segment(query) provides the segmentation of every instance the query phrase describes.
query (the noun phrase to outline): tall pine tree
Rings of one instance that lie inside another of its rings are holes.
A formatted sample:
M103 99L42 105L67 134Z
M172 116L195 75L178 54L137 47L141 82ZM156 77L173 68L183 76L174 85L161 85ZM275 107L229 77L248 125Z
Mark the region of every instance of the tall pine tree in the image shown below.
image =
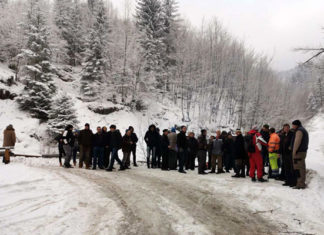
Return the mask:
M82 74L82 79L81 92L86 96L91 96L95 95L96 87L100 86L100 84L103 80L107 73L108 68L107 63L107 59L109 40L108 36L110 31L109 30L109 26L107 14L104 5L103 1L98 1L95 6L93 23L88 39L87 44L87 48L85 54L86 56Z
M146 72L153 74L158 83L159 87L163 86L164 82L161 75L163 74L164 70L164 62L163 58L165 54L165 20L163 14L163 9L160 0L139 0L136 9L136 24L138 29L140 33L139 37L139 41L141 48L141 55L144 60L144 68Z
M82 14L79 1L76 0L72 2L71 0L56 0L54 5L55 19L55 23L58 28L60 36L65 42L64 47L64 52L66 60L67 63L72 66L76 66L81 64L81 54L84 50L84 41L82 23Z
M51 112L50 110L49 115L48 130L49 134L54 136L61 133L67 125L71 124L75 127L78 123L78 121L75 112L76 112L73 106L73 104L70 97L62 93L61 92L53 102Z
M25 49L23 49L21 55L25 60L25 64L23 71L25 86L23 93L18 99L21 109L26 110L31 112L32 116L44 120L48 120L48 112L51 108L52 97L56 90L56 88L53 82L53 78L51 60L51 52L48 41L48 31L44 15L40 8L38 1L31 0L27 16L26 32L27 42Z
M163 56L164 62L164 67L166 79L166 89L169 90L169 80L174 78L177 63L177 59L176 55L177 51L176 49L177 47L176 43L177 35L179 29L178 10L178 5L177 1L173 0L163 0L162 9L163 7L164 29L165 37L164 35L165 55Z

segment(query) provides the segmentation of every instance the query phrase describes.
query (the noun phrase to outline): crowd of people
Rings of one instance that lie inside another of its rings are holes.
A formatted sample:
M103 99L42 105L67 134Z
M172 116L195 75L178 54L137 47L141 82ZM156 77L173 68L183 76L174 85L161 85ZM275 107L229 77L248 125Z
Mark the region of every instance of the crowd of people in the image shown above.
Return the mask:
M146 164L148 168L159 168L165 171L174 170L184 174L189 170L196 170L196 158L198 162L198 174L202 175L214 173L218 174L229 173L232 169L235 174L231 177L242 178L249 176L253 182L266 182L265 176L279 180L284 181L284 186L289 186L295 189L305 189L306 169L305 161L307 153L309 140L308 133L300 121L296 120L292 123L292 127L288 124L283 125L282 129L276 132L275 128L271 128L265 124L260 131L256 128L252 128L249 132L244 133L238 128L235 133L223 131L216 131L216 136L212 135L207 139L207 130L202 130L197 139L194 132L187 133L187 126L181 126L178 134L175 127L170 130L166 129L162 131L154 125L149 126L144 138L147 146ZM78 131L73 131L73 125L68 125L63 133L56 138L59 144L59 156L60 165L69 168L73 167L70 163L73 157L73 163L76 167L76 155L79 150L79 168L94 169L103 169L113 172L115 160L119 165L121 171L131 168L131 154L133 158L133 166L137 168L136 155L136 150L138 139L133 127L129 127L123 136L115 125L111 125L109 130L105 127L97 127L95 135L91 130L89 124L85 124L84 130ZM118 152L121 148L124 157L119 159ZM64 164L61 163L64 155Z

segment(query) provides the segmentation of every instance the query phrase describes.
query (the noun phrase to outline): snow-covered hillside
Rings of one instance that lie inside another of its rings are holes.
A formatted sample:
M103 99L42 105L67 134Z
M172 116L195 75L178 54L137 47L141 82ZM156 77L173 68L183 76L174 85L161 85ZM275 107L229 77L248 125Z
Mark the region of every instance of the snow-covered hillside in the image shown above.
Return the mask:
M144 152L144 148L143 138L147 129L150 124L156 124L161 129L170 128L175 125L188 125L198 131L198 125L194 123L182 123L181 119L182 115L181 110L177 107L166 97L161 94L155 94L143 93L142 98L147 109L141 112L132 111L129 106L123 105L117 102L117 104L106 100L111 98L111 94L103 93L101 97L95 101L86 102L82 101L79 94L80 90L80 81L79 70L77 67L72 75L72 81L64 81L57 78L55 83L59 91L68 95L71 97L79 123L78 128L83 128L84 123L90 123L91 128L95 130L97 126L108 126L115 123L122 133L130 126L133 126L140 139L139 147L140 145L139 153ZM8 99L9 100L0 100L0 116L1 124L0 129L3 130L7 125L12 124L16 130L17 140L18 140L15 151L20 154L25 154L38 155L52 153L57 150L56 146L47 144L52 140L46 132L47 128L47 123L40 123L38 119L33 118L26 112L20 111L16 102ZM114 107L120 110L107 115L101 115L92 111L87 107L101 107L108 108ZM0 73L6 78L14 74L3 64L0 64ZM6 89L19 95L23 88L20 82ZM4 136L0 135L0 142Z

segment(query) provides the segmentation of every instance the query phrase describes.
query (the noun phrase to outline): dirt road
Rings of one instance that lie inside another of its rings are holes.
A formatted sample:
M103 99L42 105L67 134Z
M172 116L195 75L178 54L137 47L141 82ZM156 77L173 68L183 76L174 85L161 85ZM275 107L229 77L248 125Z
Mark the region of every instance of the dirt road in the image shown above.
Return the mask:
M114 201L122 212L122 219L115 224L118 234L277 234L276 226L271 224L266 221L259 215L242 206L240 202L231 196L219 192L215 192L198 183L205 181L204 176L199 176L195 174L182 175L176 172L162 172L159 170L148 170L141 168L134 169L126 172L114 172L110 173L103 171L90 171L74 169L66 170L51 168L50 170L55 172L63 179L68 180L73 175L81 178L90 182L100 193ZM109 213L109 207L106 212Z

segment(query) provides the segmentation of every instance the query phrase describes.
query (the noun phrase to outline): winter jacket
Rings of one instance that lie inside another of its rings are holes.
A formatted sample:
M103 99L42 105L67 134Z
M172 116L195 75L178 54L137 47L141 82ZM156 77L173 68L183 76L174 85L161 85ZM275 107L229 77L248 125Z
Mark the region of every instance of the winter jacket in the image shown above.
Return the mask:
M62 137L63 143L63 145L71 145L69 146L74 147L75 137L72 131L70 130L65 130Z
M171 150L176 151L177 151L177 134L174 132L173 132L168 135L168 136L170 147Z
M168 153L169 149L169 147L168 149L170 143L169 140L168 136L166 135L162 135L161 148L162 154L164 154Z
M104 147L106 146L105 141L105 133L104 135L101 131L101 133L96 133L93 137L93 147Z
M131 136L125 135L122 138L122 151L126 153L127 153L131 152L132 148L132 144L131 143L132 141Z
M269 153L278 153L280 148L280 138L277 133L272 133L270 136L270 138L268 144L268 149Z
M158 134L154 125L152 125L148 128L150 129L146 132L144 139L148 147L152 148L154 147L158 147L160 141L159 134ZM154 127L154 130L153 131L149 130L153 127Z
M197 154L198 150L198 143L197 139L193 137L189 137L188 142L188 149L191 154Z
M292 152L290 148L291 143L294 133L291 131L290 131L287 133L284 132L280 137L281 138L280 141L280 146L279 153L285 155L290 155Z
M301 126L296 131L292 139L292 144L291 148L293 151L293 156L300 152L307 152L309 143L309 137L308 133L305 128Z
M261 130L260 133L259 133L265 142L268 143L270 139L270 135L268 131ZM262 145L262 151L263 155L268 155L268 149L266 145Z
M227 138L223 141L222 150L225 153L232 154L234 150L234 143L233 139Z
M108 134L108 138L109 142L108 144L109 148L113 149L114 148L120 149L122 145L122 137L119 131L120 130L117 130L113 132L109 131Z
M16 142L16 137L14 128L11 125L9 126L4 130L3 135L4 135L3 142L3 147L14 147Z
M181 131L177 136L177 146L180 151L183 150L187 150L188 148L188 141L185 133Z
M216 139L213 141L212 152L213 155L221 155L223 152L223 140L219 138L220 139Z
M236 159L245 159L247 158L247 154L245 148L245 142L243 137L241 134L237 136L234 142L234 154Z
M89 130L83 129L85 130L81 130L78 137L78 141L79 145L87 147L90 147L92 145L93 139L93 134L91 130Z
M207 140L206 136L202 135L201 134L198 138L198 150L201 151L207 151L208 146L207 141Z
M249 154L252 154L257 155L261 157L262 155L261 156L262 147L267 145L266 141L263 139L260 133L254 130L251 130L249 133L252 139L252 143L254 147L255 151L254 153L249 152Z
M138 143L138 138L136 134L137 133L132 133L131 135L131 139L133 143L132 145L132 149L135 149L136 147L137 141Z

